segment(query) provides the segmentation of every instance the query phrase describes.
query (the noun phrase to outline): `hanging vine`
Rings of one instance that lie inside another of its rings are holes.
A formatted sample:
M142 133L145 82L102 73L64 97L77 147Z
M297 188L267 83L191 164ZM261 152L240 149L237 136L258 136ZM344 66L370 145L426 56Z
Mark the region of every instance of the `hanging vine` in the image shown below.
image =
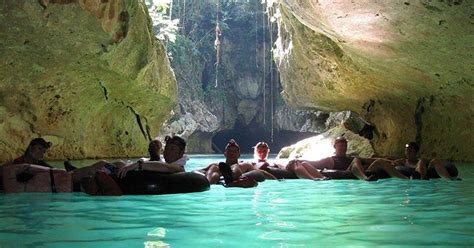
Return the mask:
M273 142L274 138L274 90L273 69L273 61L271 58L270 63L270 87L271 107L271 142ZM268 9L268 16L269 28L270 42L271 46L273 46L273 23L271 19L273 15L273 8L269 8L271 9ZM270 52L270 57L272 57L273 49L271 47Z
M255 14L255 65L258 70L259 65L258 60L258 15L259 9L258 5L255 5L254 16Z
M215 86L217 89L218 83L218 76L220 60L220 48L221 44L220 37L222 34L221 30L219 27L219 16L220 4L220 0L217 1L216 19L215 36L214 47L216 51L216 55L215 72Z

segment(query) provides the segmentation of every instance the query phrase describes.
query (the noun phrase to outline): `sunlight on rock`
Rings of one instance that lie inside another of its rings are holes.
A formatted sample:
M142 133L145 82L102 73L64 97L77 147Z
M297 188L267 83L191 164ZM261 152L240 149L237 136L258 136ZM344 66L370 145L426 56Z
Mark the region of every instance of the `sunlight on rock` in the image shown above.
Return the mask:
M319 160L323 158L328 157L333 155L334 151L330 138L327 138L323 135L319 135L314 137L306 139L295 144L290 147L295 147L288 157L289 160L297 158L307 160Z

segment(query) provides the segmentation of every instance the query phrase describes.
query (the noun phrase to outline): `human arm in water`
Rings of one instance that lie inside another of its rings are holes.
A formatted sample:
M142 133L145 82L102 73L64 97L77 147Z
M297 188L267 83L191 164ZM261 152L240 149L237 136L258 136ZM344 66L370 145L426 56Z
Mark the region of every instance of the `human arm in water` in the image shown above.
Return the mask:
M438 159L432 159L429 164L429 167L434 167L434 168L439 176L442 178L450 180L461 180L460 178L456 177L452 177L446 168L445 164L441 161Z
M135 170L139 168L141 163L141 168L142 170L167 173L172 173L183 172L185 171L183 166L173 163L167 163L159 161L147 161L139 160L139 162L129 164L121 168L118 172L117 177L121 178L125 177L128 171Z
M253 163L243 162L244 163L239 163L232 166L237 168L240 169L240 174L243 174L252 171L256 171L262 175L266 179L276 180L277 178L273 175L270 173L266 171L261 167L259 167L257 168ZM259 163L264 163L268 164L268 162L261 162ZM266 168L268 167L263 167Z

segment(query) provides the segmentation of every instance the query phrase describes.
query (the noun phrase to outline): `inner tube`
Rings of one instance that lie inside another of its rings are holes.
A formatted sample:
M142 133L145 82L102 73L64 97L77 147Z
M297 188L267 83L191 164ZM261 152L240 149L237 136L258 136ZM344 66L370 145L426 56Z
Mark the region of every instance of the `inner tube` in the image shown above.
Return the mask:
M451 163L447 163L446 165L445 163L445 167L451 177L458 177L458 170L455 164ZM433 167L435 166L430 166L427 170L427 177L431 179L434 178L432 179L440 178L439 174L437 173L435 168Z
M257 182L261 182L265 181L265 177L260 171L256 170L252 170L252 171L247 172L243 174L242 175L242 176L251 178Z
M295 173L289 171L285 169L276 168L272 167L268 167L264 170L266 171L274 176L278 179L298 179L298 178Z
M326 177L330 178L331 179L357 179L357 177L353 175L353 173L349 171L341 170L329 170L325 169L321 171L321 175L322 174Z
M421 174L418 172L417 172L415 168L413 168L406 166L402 165L404 166L396 166L395 169L399 172L406 176L406 177L414 179L421 179Z
M210 186L209 181L203 175L193 172L189 172L171 173L173 174L147 171L129 171L125 178L119 179L115 177L114 178L122 190L123 194L128 195L151 195L170 194L183 193L200 192L209 190Z

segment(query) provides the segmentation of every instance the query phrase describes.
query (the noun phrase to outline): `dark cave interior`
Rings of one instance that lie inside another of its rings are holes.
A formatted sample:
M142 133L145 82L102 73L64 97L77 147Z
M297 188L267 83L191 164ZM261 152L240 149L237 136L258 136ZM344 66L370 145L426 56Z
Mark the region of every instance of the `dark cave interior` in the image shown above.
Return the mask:
M234 139L239 144L241 152L244 154L253 153L253 148L255 144L261 141L268 143L271 149L271 153L278 153L283 147L291 145L303 139L317 135L316 133L288 131L286 130L282 131L274 130L273 141L271 141L271 131L257 125L252 125L244 126L237 125L232 129L223 130L215 134L212 139L214 153L222 153L226 145L230 139Z

